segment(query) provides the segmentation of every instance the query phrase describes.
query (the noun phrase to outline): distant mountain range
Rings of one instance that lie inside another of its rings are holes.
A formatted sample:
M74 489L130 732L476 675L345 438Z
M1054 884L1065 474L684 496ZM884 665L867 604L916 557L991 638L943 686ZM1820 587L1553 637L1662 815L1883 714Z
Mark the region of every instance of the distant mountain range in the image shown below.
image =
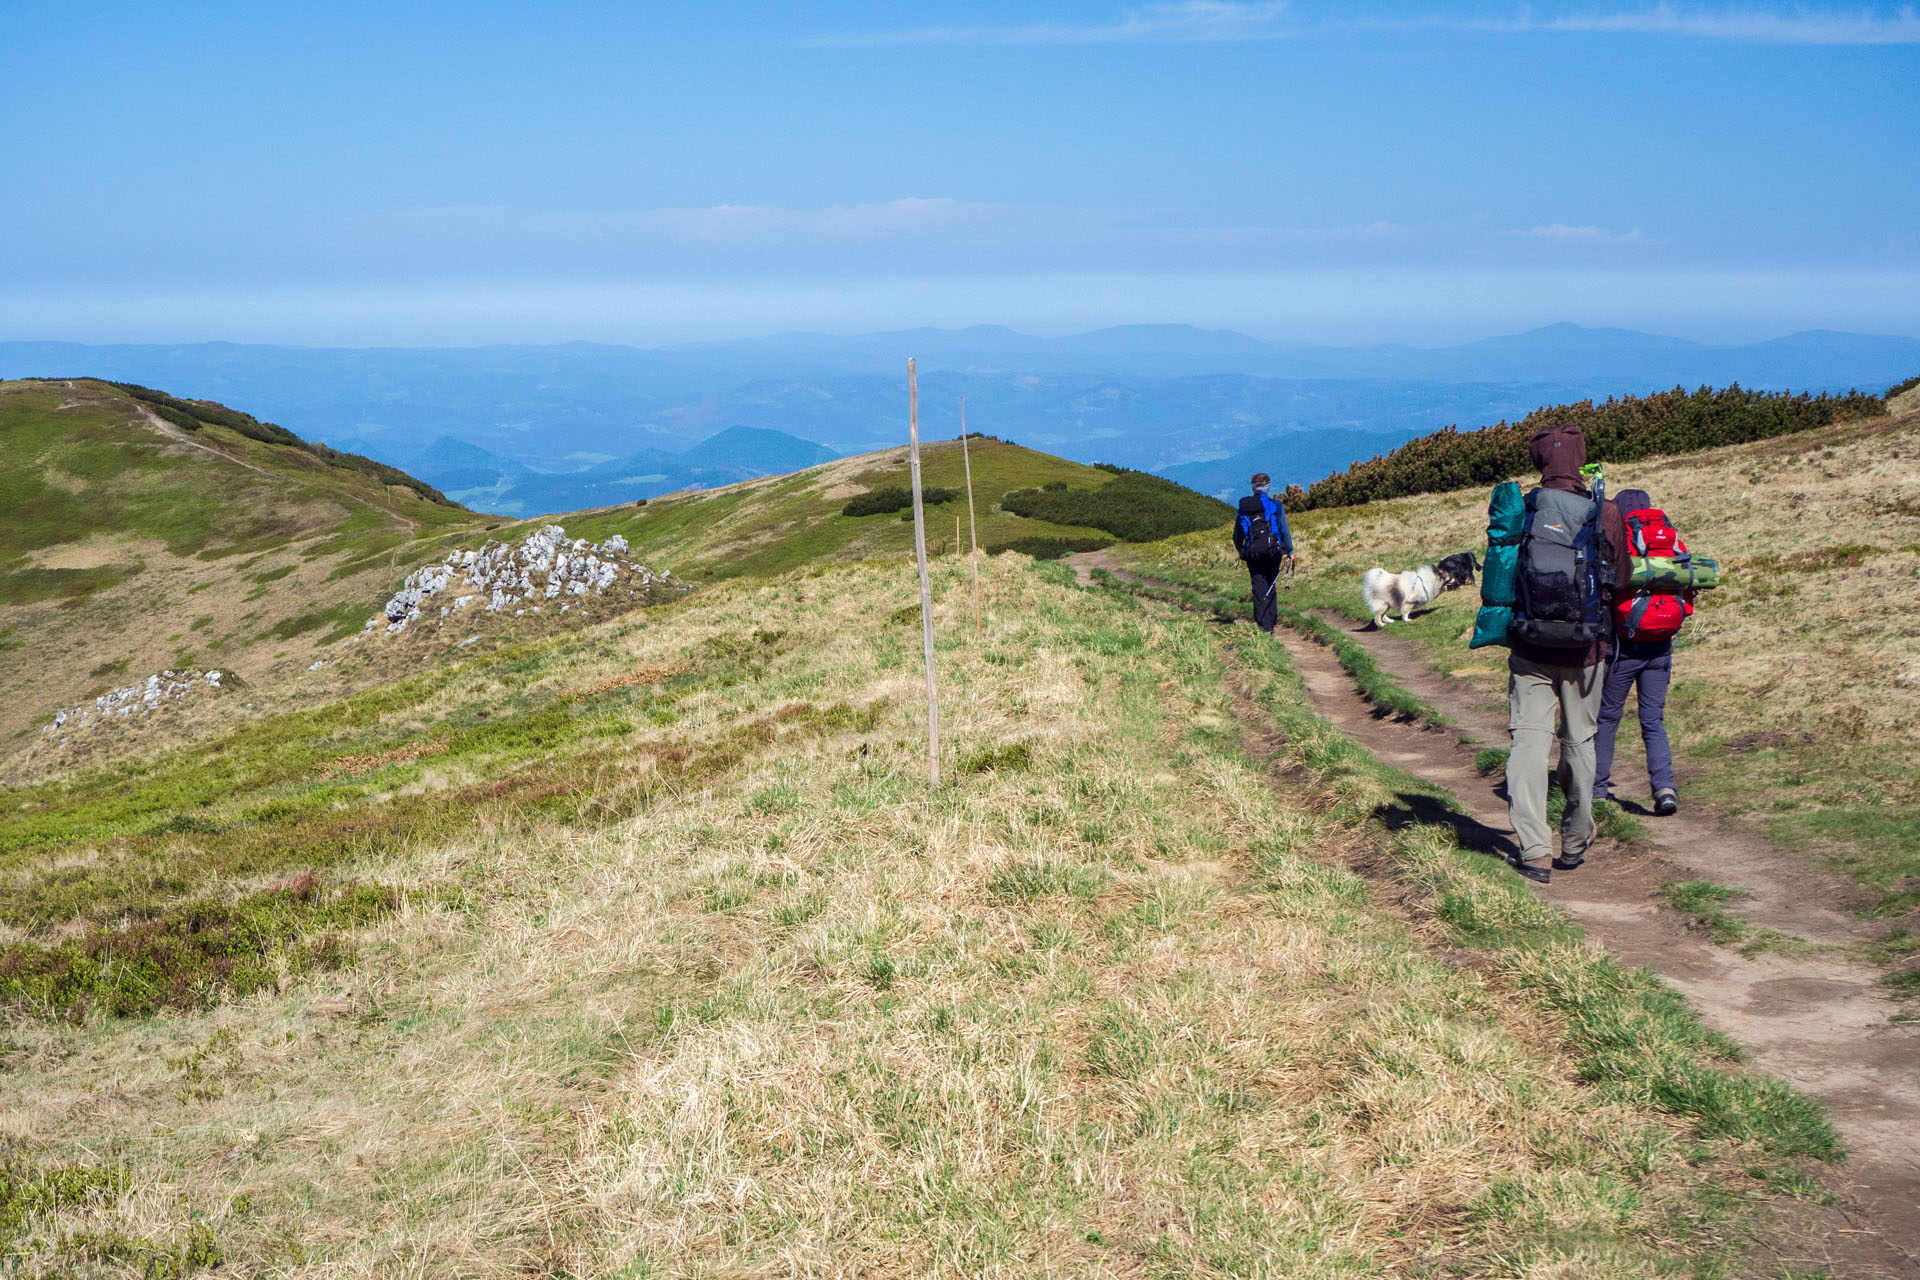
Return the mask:
M475 510L518 516L609 506L681 490L712 488L762 476L792 472L840 457L835 451L777 430L736 426L718 433L678 454L655 448L572 472L548 475L447 435L410 460L409 470Z
M1290 483L1303 487L1345 468L1354 461L1378 456L1421 434L1413 431L1373 432L1339 429L1320 431L1290 432L1267 438L1226 457L1164 467L1159 474L1202 493L1229 501L1249 492L1251 476L1262 471L1271 476L1276 497Z
M1269 343L1239 333L1170 326L1129 326L1048 339L991 326L836 337L804 333L653 349L598 345L337 349L207 343L176 346L94 346L47 342L0 342L0 377L90 375L143 383L186 396L217 399L336 446L409 468L486 509L528 514L643 496L657 484L712 484L737 470L769 475L779 452L719 464L687 459L688 451L741 426L843 455L901 443L905 434L904 359L919 361L922 433L932 438L956 436L963 395L969 427L1075 459L1157 470L1217 460L1226 465L1280 437L1301 464L1336 469L1408 437L1454 423L1469 428L1560 402L1685 385L1738 383L1764 389L1877 390L1920 371L1920 339L1815 331L1749 345L1713 346L1638 332L1562 325L1431 350L1398 345L1335 347ZM1275 478L1315 478L1281 463ZM1219 491L1207 473L1188 472L1205 491Z

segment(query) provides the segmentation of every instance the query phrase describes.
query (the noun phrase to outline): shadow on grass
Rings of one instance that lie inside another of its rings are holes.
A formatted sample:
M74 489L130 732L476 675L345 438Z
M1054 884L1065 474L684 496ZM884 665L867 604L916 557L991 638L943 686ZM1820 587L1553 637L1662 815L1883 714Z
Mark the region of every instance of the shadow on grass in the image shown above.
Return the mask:
M1395 793L1393 802L1376 807L1373 817L1391 831L1396 832L1423 826L1445 826L1452 830L1463 848L1508 860L1517 852L1517 846L1508 832L1492 828L1437 797L1403 789Z
M1415 622L1437 611L1437 605L1412 611L1404 621L1396 616L1384 627L1376 627L1370 619L1351 629L1351 634L1384 633L1392 626Z

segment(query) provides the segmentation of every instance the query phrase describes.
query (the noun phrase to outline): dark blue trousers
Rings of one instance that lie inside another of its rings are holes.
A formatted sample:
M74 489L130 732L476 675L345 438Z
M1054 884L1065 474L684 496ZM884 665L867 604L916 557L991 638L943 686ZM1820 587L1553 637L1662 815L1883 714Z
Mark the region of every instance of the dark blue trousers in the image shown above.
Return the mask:
M1617 642L1608 667L1595 739L1595 770L1594 793L1596 799L1610 795L1610 776L1617 736L1629 694L1637 692L1638 713L1651 787L1655 791L1674 787L1672 751L1664 723L1664 711L1671 678L1672 646L1669 641L1656 644Z
M1263 632L1272 633L1278 619L1277 591L1282 571L1282 560L1254 560L1247 562L1250 573L1254 621Z

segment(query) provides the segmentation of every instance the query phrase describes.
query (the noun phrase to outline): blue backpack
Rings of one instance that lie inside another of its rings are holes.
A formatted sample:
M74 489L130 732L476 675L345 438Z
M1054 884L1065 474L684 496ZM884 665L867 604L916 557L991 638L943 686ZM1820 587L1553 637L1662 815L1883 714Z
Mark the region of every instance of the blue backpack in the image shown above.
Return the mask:
M1239 554L1243 561L1279 560L1283 554L1282 545L1266 514L1265 508L1257 494L1240 499L1240 518L1245 525L1245 532Z

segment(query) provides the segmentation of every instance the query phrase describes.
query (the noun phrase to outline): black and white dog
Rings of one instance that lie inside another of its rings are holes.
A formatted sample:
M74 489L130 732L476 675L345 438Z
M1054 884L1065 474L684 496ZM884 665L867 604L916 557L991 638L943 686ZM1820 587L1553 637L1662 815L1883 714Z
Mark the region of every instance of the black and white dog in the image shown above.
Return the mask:
M1361 586L1364 603L1373 616L1373 625L1377 630L1387 624L1389 612L1398 611L1401 621L1408 621L1411 609L1431 602L1444 592L1474 582L1474 575L1481 565L1471 553L1463 552L1447 556L1436 563L1395 574L1379 567L1368 570L1363 576Z

